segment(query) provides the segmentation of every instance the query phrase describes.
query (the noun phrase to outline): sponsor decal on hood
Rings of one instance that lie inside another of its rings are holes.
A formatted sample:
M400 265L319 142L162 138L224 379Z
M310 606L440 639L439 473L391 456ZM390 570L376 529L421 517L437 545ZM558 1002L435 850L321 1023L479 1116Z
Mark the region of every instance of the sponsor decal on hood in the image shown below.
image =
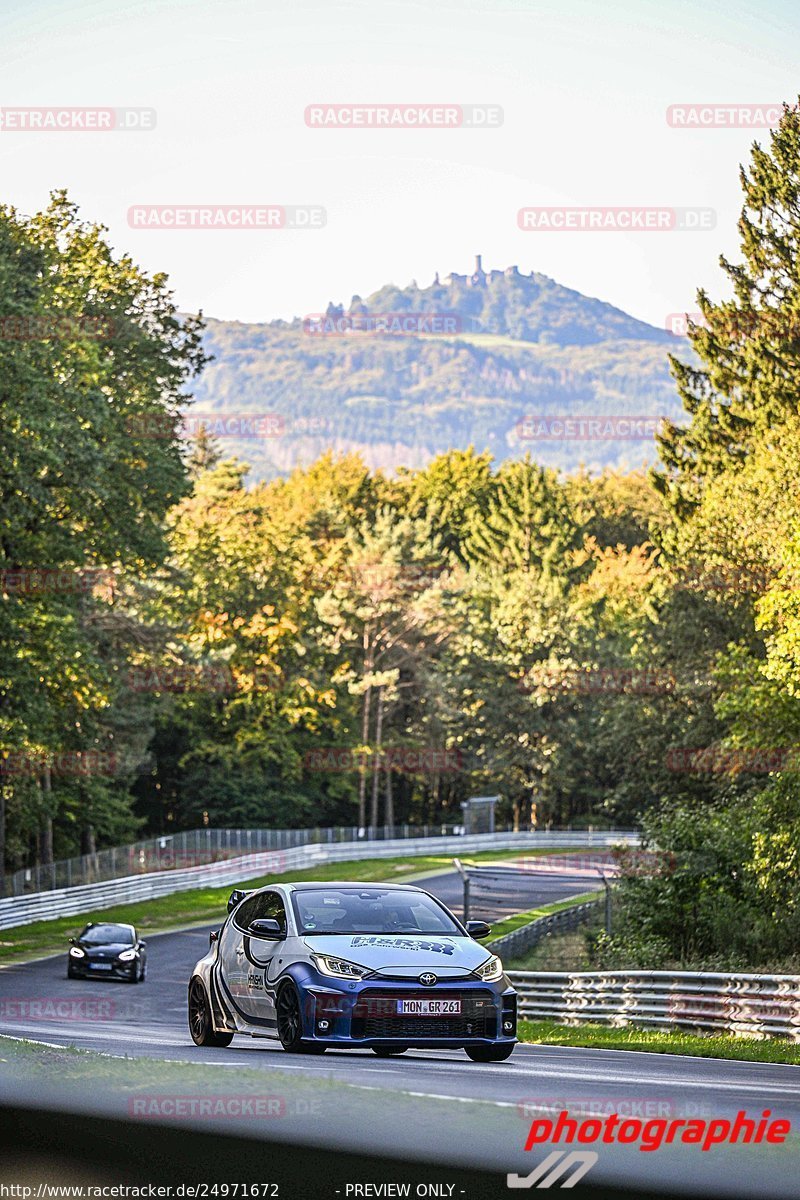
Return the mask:
M385 947L420 952L424 951L449 955L453 955L456 950L456 944L450 939L445 938L435 939L414 939L406 937L400 937L373 935L355 935L350 942L353 947L369 946L374 947Z
M345 959L375 970L407 966L417 972L432 970L441 975L447 968L458 971L471 971L488 959L489 952L472 938L437 935L379 934L315 934L305 931L303 935L305 943L311 951L333 957Z

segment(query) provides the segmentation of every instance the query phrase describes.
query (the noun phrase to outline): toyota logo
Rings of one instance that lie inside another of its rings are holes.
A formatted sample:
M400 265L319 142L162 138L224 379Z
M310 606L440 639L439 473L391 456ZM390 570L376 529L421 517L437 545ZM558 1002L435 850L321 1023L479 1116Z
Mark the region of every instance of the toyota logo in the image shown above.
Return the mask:
M420 975L419 982L426 987L434 986L437 982L437 976L429 971Z

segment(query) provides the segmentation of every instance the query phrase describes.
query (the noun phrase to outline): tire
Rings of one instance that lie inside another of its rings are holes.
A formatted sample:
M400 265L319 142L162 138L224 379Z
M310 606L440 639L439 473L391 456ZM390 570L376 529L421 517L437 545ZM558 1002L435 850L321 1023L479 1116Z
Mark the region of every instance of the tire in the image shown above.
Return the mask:
M501 1045L499 1046L489 1046L469 1047L465 1048L465 1052L472 1061L484 1063L505 1061L509 1058L514 1049L514 1045Z
M324 1053L326 1046L302 1041L302 1018L297 990L293 983L285 983L277 996L277 1029L279 1039L284 1050L291 1053L319 1054Z
M373 1046L372 1049L375 1054L381 1058L395 1056L403 1054L407 1051L408 1047L404 1046L400 1047L393 1047Z
M188 1018L190 1034L194 1043L199 1046L208 1046L222 1048L229 1046L234 1036L232 1033L217 1033L213 1028L210 1009L204 985L197 977L190 982L188 1001Z
M139 971L137 982L141 984L145 982L146 978L146 973L147 969L146 967L146 963L141 965L140 973Z

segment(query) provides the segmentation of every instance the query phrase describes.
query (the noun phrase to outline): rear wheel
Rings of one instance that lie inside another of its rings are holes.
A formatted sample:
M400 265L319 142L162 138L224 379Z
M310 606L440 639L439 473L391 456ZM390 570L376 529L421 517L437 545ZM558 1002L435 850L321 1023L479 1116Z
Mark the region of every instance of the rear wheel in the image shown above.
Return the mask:
M373 1046L372 1048L373 1052L379 1057L389 1057L403 1054L408 1050L408 1046L395 1047Z
M515 1045L501 1045L499 1046L489 1046L469 1047L465 1048L466 1053L472 1061L485 1063L503 1061L509 1058L513 1051Z
M218 1033L213 1028L210 1009L204 986L200 980L195 977L190 985L188 1003L188 1016L190 1033L195 1044L199 1046L227 1047L235 1036L231 1033Z
M326 1046L302 1041L302 1020L299 997L295 986L291 983L286 983L278 994L276 1015L278 1035L282 1046L288 1052L314 1054L324 1053Z

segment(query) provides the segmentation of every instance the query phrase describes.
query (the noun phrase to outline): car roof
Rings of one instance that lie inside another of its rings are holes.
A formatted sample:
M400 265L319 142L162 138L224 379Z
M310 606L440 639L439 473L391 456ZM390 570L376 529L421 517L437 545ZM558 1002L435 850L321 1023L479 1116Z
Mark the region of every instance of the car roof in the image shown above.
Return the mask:
M350 889L362 891L368 889L378 888L382 891L408 891L421 892L421 889L411 884L389 883L366 881L303 881L284 885L294 891L301 891L313 889Z
M135 927L132 923L108 920L97 920L99 921L89 922L85 925L85 929L95 928L103 926L109 926L115 928L121 928L128 929L135 932Z

